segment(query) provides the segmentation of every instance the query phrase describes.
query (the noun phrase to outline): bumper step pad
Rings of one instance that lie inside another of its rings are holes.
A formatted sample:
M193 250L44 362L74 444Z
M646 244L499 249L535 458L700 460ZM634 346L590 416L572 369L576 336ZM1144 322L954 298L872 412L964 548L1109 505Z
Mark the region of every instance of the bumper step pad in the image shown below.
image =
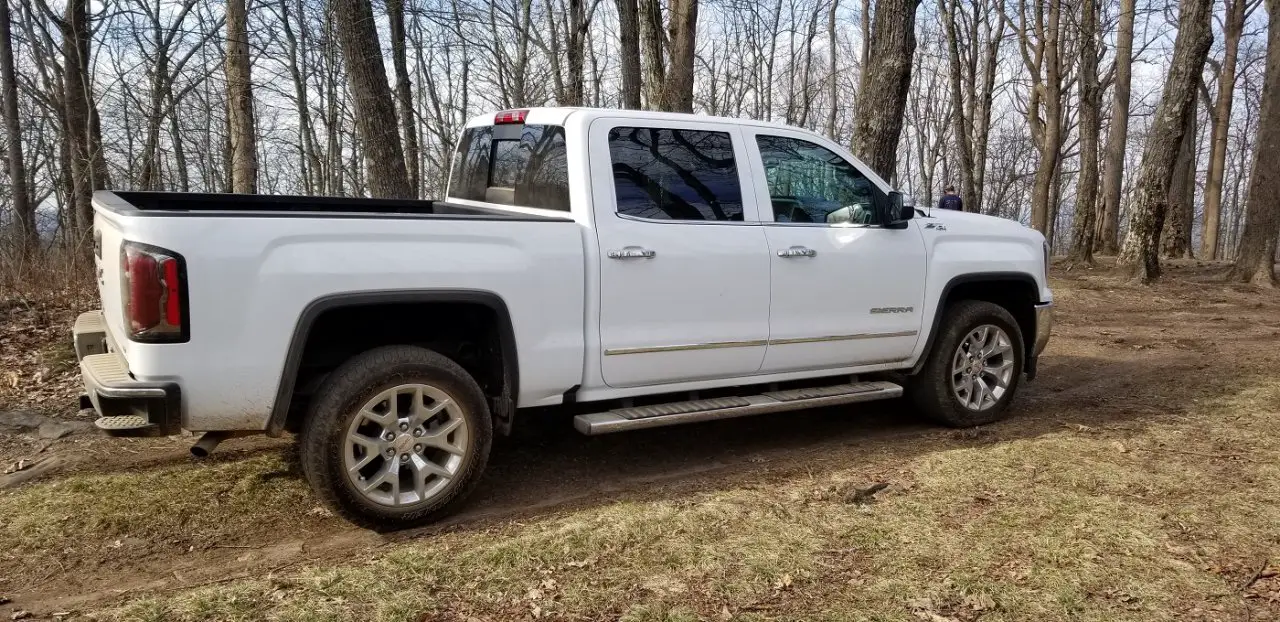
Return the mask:
M875 381L871 382L858 382L813 388L774 392L748 396L688 401L640 407L619 409L598 413L579 415L574 418L575 429L584 434L592 435L762 414L896 398L902 396L903 388L891 382Z
M159 432L159 427L149 422L147 418L139 415L127 415L123 416L106 416L96 419L94 423L96 427L109 433L114 432L139 432L146 436Z

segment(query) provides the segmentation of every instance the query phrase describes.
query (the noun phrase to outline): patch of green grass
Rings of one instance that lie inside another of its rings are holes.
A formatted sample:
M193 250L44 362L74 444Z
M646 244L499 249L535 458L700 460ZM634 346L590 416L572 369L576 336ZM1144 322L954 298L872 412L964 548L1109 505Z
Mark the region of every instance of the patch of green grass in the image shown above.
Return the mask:
M258 535L263 526L275 523L301 527L314 520L305 513L316 504L304 482L288 473L288 466L280 456L264 456L236 462L199 463L135 472L75 476L0 493L0 561L20 567L55 553L67 561L98 559L130 545L131 538L145 541L148 549L176 550L228 538L237 539Z
M1187 619L1193 607L1216 608L1225 619L1244 616L1235 576L1224 569L1234 560L1252 560L1280 553L1274 530L1280 519L1280 380L1263 377L1236 395L1198 405L1188 417L1117 430L1071 430L958 449L940 438L928 450L894 461L895 483L868 506L847 505L829 491L866 483L863 470L835 469L762 487L747 486L657 501L622 501L482 530L452 532L402 544L363 562L303 568L287 577L257 578L199 589L163 600L141 599L97 615L113 620L334 620L505 619L571 615L642 622L715 619L727 610L734 619L833 620L1046 620ZM223 468L253 496L252 471L269 465L252 462ZM302 494L291 486L274 494Z

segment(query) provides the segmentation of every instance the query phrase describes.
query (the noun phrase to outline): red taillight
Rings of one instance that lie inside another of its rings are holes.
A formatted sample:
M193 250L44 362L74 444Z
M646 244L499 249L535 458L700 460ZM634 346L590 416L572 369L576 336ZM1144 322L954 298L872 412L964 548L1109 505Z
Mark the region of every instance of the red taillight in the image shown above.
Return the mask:
M129 323L129 338L140 341L184 341L186 336L183 315L183 271L180 257L169 251L126 241L121 249L123 302L126 318Z
M528 110L510 110L496 113L494 121L495 125L500 124L524 124Z

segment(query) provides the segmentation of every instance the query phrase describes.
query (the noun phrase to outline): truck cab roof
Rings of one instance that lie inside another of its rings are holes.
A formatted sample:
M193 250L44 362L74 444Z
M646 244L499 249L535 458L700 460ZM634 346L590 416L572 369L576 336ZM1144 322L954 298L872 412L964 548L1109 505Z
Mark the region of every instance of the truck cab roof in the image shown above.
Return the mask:
M524 124L565 125L571 117L588 123L595 118L630 119L660 121L723 123L756 127L765 127L795 131L808 131L795 127L780 123L741 118L714 116L710 115L646 110L612 109L581 107L529 107L476 115L468 120L466 127L493 126L498 115L517 110L525 111Z

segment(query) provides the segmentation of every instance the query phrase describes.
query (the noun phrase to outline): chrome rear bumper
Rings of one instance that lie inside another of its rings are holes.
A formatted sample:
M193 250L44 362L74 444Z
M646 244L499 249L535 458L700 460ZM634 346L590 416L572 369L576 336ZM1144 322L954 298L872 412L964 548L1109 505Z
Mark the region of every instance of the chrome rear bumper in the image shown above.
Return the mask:
M180 390L173 382L145 382L135 379L129 371L124 358L111 347L101 311L93 311L80 315L73 329L73 338L85 391L79 404L83 407L86 402L100 415L94 424L111 436L152 436L177 433L180 429Z

